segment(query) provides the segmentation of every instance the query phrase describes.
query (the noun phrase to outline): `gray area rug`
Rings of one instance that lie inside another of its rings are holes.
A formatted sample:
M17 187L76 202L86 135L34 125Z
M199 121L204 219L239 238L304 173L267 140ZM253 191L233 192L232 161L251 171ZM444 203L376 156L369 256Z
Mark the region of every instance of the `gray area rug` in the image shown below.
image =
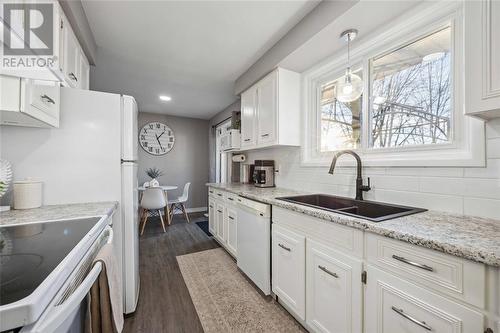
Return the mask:
M205 332L209 333L214 332L305 332L299 324L278 304L270 297L264 297L256 289L237 269L235 261L221 248L209 250L176 257L178 264Z

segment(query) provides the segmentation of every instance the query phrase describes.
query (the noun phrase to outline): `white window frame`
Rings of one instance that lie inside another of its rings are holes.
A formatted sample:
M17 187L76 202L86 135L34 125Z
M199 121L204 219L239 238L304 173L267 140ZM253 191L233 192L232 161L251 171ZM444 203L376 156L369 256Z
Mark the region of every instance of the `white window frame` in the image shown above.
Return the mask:
M463 167L467 166L484 167L486 162L484 121L465 116L464 103L464 23L463 2L439 2L437 3L423 3L417 12L413 13L393 24L368 36L352 49L351 61L356 69L362 66L364 87L362 109L362 131L360 148L356 149L367 166L400 166ZM379 148L372 148L370 144L371 120L370 116L371 86L370 59L383 55L450 25L452 29L452 73L451 77L453 90L452 103L453 119L452 117L451 143ZM302 132L301 164L305 166L327 166L331 161L333 152L320 152L320 95L321 86L342 76L346 65L346 53L341 52L305 72L302 77L304 121ZM354 164L351 159L342 159L338 164L349 166Z

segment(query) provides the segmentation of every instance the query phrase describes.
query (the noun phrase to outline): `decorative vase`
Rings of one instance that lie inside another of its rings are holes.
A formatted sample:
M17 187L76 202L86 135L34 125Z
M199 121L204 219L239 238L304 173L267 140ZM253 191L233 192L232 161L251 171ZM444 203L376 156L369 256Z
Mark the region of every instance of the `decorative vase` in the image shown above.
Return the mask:
M159 186L159 182L154 178L149 182L149 186L152 187L157 187Z

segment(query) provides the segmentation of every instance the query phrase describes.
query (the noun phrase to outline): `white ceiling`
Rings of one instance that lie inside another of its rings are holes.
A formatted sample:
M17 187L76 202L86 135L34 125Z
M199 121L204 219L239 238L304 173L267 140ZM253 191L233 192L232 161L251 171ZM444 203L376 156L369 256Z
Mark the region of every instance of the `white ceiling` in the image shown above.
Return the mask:
M317 5L318 1L297 0L289 1L81 1L98 47L96 67L92 72L92 89L132 95L137 99L141 111L208 119L237 99L233 92L234 81ZM159 93L172 96L172 101L166 103L158 100Z

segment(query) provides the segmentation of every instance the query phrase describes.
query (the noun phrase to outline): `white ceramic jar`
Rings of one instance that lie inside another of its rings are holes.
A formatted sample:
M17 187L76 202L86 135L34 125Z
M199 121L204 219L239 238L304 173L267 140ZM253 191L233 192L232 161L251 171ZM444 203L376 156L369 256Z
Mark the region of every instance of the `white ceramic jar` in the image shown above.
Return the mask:
M41 207L42 203L42 181L35 180L29 179L21 181L17 181L13 183L14 209L29 209Z

